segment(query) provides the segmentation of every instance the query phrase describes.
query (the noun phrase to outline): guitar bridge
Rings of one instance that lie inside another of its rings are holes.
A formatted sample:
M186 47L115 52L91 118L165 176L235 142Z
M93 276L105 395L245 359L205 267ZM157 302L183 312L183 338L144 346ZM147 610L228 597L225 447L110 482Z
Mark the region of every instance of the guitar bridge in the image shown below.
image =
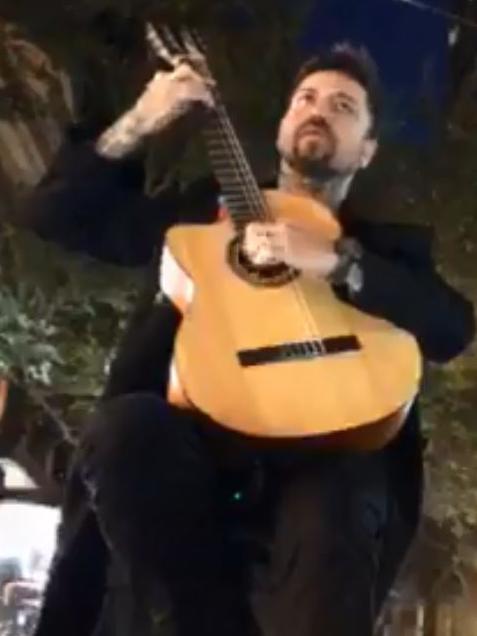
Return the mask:
M356 336L352 335L327 338L322 340L318 339L300 342L287 343L273 346L242 350L237 353L240 365L244 367L258 366L267 364L289 362L299 360L313 359L327 356L353 352L361 350L361 346Z

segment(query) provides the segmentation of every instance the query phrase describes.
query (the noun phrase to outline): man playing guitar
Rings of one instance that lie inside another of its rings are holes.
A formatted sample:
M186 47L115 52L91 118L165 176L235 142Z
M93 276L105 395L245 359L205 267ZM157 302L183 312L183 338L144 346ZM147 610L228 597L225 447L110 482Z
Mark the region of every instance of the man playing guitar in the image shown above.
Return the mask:
M87 424L71 470L64 513L64 524L36 636L87 636L93 633L103 602L109 557L115 554L131 573L133 589L147 592L160 582L166 587L179 636L246 636L257 633L279 636L371 636L376 618L414 534L419 517L422 467L417 398L411 401L399 432L382 449L361 451L320 447L310 435L299 438L248 435L217 424L205 412L172 404L167 399L175 337L182 318L170 291L178 277L187 282L187 272L173 256L165 258L162 245L166 231L179 222L212 223L217 219L220 194L215 180L206 178L182 190L171 182L150 199L142 194L138 152L143 140L170 129L195 112L203 124L216 107L215 86L187 56L172 54L164 44L164 56L173 68L156 73L134 106L96 139L66 148L31 202L25 222L42 236L109 261L131 266L152 262L147 289L112 366L104 397ZM276 145L280 159L276 189L324 205L341 226L344 241L319 238L298 222L279 220L247 224L241 248L246 261L261 269L283 264L307 276L307 285L326 283L341 301L367 315L382 319L413 336L424 359L444 363L463 351L474 335L473 307L435 272L430 253L430 237L424 228L365 222L347 209L347 195L355 175L370 164L377 150L380 113L376 68L364 50L339 45L304 64L297 77L278 130ZM207 380L209 360L199 361ZM214 333L202 333L203 339L214 339ZM352 387L341 386L343 398Z

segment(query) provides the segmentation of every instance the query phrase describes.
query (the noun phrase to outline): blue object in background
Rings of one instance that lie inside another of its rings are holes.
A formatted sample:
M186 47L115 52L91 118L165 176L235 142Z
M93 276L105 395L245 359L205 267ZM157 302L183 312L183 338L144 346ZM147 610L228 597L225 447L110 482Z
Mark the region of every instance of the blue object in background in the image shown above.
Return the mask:
M447 19L396 0L317 0L299 46L306 56L335 42L345 40L366 46L379 66L385 94L386 132L393 138L420 143L431 141L437 122L445 107L449 82L449 51L448 36L450 24ZM450 0L428 0L432 6L450 10Z

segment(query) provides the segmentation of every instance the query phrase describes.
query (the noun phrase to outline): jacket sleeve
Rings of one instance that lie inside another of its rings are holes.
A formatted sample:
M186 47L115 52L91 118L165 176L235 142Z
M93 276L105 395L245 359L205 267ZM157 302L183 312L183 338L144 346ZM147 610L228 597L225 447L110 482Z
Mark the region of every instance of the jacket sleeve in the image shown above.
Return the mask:
M431 236L423 227L421 232L414 228L408 233L396 226L378 226L372 231L367 229L360 238L364 251L361 262L363 281L362 289L347 297L348 301L362 311L386 319L413 334L418 342L425 359L436 362L446 362L461 353L471 342L475 333L475 321L473 305L442 278L434 268L431 253Z
M151 260L155 244L160 242L167 228L176 221L178 210L178 187L171 185L151 199L143 193L144 174L142 158L138 155L120 160L105 159L96 153L92 139L81 136L67 141L58 154L49 172L31 195L19 214L19 223L47 240L53 241L68 249L82 252L104 261L126 266L139 266L147 264Z

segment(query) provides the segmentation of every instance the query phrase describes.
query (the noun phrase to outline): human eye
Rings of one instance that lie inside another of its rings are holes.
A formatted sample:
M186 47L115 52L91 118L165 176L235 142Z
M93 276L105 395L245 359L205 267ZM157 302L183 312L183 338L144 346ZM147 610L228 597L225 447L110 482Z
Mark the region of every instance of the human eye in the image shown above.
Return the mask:
M314 99L314 96L312 92L308 91L303 91L297 95L295 99L295 104L298 105L302 105L309 104L313 103Z
M347 98L342 96L335 96L332 101L333 110L336 112L346 114L354 115L356 112L356 108L354 104Z

